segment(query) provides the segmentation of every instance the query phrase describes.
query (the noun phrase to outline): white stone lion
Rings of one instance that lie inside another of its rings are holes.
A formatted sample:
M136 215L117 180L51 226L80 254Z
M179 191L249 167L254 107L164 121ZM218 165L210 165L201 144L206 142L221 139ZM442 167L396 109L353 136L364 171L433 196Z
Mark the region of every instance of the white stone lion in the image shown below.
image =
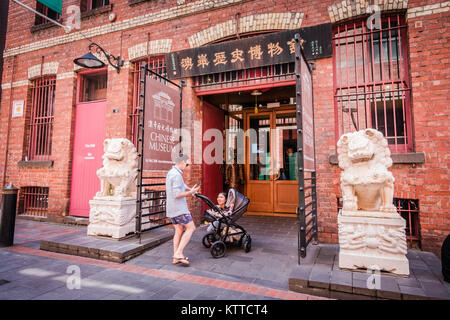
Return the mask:
M393 204L394 176L387 170L392 164L387 141L379 131L372 129L365 129L357 132L349 133L342 135L337 144L339 167L344 170L341 173L341 185L343 196L343 211L355 211L360 210L373 211L396 212L396 208Z
M132 142L127 139L119 138L114 139L105 139L104 144L103 167L96 171L101 183L101 190L95 195L98 197L135 197L136 193L136 181L138 166L137 154L136 149Z

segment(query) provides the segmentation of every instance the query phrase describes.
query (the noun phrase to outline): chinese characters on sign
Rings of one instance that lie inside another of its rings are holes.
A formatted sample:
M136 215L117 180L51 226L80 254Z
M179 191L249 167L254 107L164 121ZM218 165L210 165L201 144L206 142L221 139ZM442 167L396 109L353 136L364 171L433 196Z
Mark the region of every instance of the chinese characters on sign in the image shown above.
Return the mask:
M149 75L146 80L145 114L144 125L145 125L144 136L143 167L144 171L165 170L169 170L173 164L171 158L172 149L179 142L176 138L177 130L180 126L180 96L179 89L166 85L159 81L153 78Z
M301 37L303 51L307 59L313 59L331 56L332 52L331 41L331 24L325 24L317 26L273 33L215 44L171 53L167 54L166 61L168 61L168 77L172 79L179 78L251 68L277 64L294 62L295 44L294 37L295 33L300 33Z

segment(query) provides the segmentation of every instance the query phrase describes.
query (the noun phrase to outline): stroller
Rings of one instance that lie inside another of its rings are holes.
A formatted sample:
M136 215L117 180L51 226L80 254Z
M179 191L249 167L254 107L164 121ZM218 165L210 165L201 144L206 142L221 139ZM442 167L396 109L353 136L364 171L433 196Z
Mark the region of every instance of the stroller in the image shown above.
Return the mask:
M227 245L243 247L247 254L251 249L251 243L252 239L242 226L235 223L246 211L250 200L234 189L229 189L226 205L228 207L233 206L232 214L227 215L223 214L221 210L206 196L199 194L194 195L206 203L216 215L212 214L210 210L206 210L204 216L204 221L211 222L214 230L206 234L203 238L202 242L205 247L210 249L211 255L215 258L222 258L225 254Z

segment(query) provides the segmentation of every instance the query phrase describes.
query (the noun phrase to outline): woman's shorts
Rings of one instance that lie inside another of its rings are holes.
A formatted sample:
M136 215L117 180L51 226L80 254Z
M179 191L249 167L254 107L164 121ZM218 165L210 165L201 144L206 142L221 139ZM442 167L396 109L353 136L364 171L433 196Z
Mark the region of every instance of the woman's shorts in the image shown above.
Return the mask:
M173 218L171 218L172 224L176 225L177 224L181 225L185 225L193 221L192 218L191 214L184 214Z

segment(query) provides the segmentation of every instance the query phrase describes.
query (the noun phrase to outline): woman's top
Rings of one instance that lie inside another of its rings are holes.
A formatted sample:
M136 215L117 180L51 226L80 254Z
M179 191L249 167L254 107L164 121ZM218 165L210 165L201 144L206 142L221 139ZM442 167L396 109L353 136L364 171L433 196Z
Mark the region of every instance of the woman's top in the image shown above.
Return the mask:
M222 212L225 216L227 216L231 214L232 213L232 209L226 206L225 206L222 208L218 206L218 207Z

